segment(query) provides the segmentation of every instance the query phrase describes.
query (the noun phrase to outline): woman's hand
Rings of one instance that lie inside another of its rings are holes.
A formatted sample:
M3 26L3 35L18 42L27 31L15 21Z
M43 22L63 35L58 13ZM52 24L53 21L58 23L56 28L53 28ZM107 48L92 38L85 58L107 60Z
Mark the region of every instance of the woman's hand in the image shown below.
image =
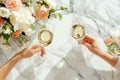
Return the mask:
M82 44L86 46L88 49L88 50L97 55L103 59L110 64L110 65L115 66L118 60L118 58L113 56L102 50L99 44L101 43L98 43L96 39L93 37L89 35L86 35L84 39L82 41ZM81 42L81 41L79 41L79 45Z
M33 44L29 46L19 52L14 56L5 64L0 68L0 80L5 80L6 77L11 70L20 60L24 58L28 58L35 54L37 52L42 52L40 53L42 57L45 53L44 48L41 46L37 44L33 45Z
M91 52L98 55L99 54L104 51L102 49L95 38L89 35L86 35L84 39L83 38L82 42L79 41L79 45L81 43L86 46Z
M33 44L29 46L24 49L17 54L19 55L23 58L28 58L35 54L35 53L40 52L40 54L42 57L45 53L45 51L43 47L38 44L34 44L33 46Z

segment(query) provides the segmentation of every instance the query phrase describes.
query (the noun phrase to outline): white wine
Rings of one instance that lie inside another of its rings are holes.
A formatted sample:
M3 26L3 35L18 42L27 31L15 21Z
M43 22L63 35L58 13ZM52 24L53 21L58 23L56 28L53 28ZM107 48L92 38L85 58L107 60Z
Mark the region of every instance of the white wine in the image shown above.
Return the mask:
M72 30L72 37L77 40L80 40L84 38L85 34L85 30L84 26L78 24L74 24L76 25L73 25Z
M38 37L39 41L42 46L47 46L51 43L53 39L53 35L52 32L51 32L48 30L42 30L41 32L40 30Z

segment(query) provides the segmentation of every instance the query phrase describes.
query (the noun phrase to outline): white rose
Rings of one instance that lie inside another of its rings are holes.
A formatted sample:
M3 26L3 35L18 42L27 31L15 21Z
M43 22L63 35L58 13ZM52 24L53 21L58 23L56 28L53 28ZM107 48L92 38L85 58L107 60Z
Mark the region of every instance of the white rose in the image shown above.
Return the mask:
M12 12L10 16L10 21L12 24L13 26L14 24L14 30L19 30L20 29L24 31L27 36L28 34L28 36L32 34L32 30L30 26L32 25L30 24L34 24L35 20L36 19L32 16L32 12L28 10L30 9L27 8L22 8L17 11Z
M19 16L18 12L14 11L10 14L9 20L10 18L10 21L13 26L17 25L20 15Z
M34 32L35 31L30 28L24 30L25 34L29 36L34 33Z
M26 9L28 9L31 13L32 15L34 12L34 7L26 7Z
M46 1L50 9L53 8L57 7L56 6L56 2L53 0L45 0L45 3Z
M23 33L24 31L26 35L31 36L29 35L33 34L34 30L31 29L30 25L24 23L20 24L22 23L19 23L18 26L17 25L15 29L17 30L21 29L19 30L23 30Z
M21 16L20 20L24 23L31 25L32 24L35 22L35 18L32 16L31 9L30 12L28 8L22 8L18 11Z
M0 16L8 18L10 14L10 12L7 8L1 7L0 10Z

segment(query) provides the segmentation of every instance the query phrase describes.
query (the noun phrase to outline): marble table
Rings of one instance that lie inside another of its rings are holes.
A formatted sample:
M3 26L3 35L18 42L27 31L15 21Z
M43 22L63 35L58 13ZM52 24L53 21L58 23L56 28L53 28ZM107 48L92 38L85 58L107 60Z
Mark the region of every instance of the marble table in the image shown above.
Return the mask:
M54 37L53 42L47 47L46 48L46 56L43 60L37 56L39 54L37 54L32 57L31 58L20 61L13 69L8 76L6 80L119 80L120 78L120 73L103 60L97 56L89 52L86 47L77 44L77 43L71 36L71 26L76 23L84 24L85 25L86 33L95 36L98 41L103 49L107 51L106 47L103 41L103 37L109 34L109 30L111 30L111 28L119 28L120 22L120 1L118 0L57 0L55 1L59 3L57 4L63 4L67 6L69 8L67 12L63 12L63 17L62 21L60 21L56 19L49 19L46 24L49 30L53 31ZM31 43L37 43L36 39L37 35L33 37L33 38L30 42L26 44L22 47L21 48L16 45L12 46L12 48L6 49L4 49L0 48L0 65L2 65L10 59L15 53L19 51ZM37 62L35 59L41 60L41 62ZM14 42L10 44L16 44L16 41L14 41Z

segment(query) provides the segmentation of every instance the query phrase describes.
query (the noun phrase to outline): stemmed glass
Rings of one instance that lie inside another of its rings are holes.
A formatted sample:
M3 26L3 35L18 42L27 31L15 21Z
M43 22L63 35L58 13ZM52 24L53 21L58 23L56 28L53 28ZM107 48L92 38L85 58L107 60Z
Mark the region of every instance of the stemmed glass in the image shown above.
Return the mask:
M82 40L85 36L85 30L84 26L79 24L76 24L72 26L72 37L78 41Z
M72 25L71 30L71 34L74 39L78 42L80 42L85 36L85 28L84 23L79 15L74 13L73 15L73 19L72 23L71 27Z
M40 44L41 46L46 47L51 44L51 43L53 39L53 34L50 30L46 29L41 29L38 34L37 38L35 42L36 44L36 42ZM45 59L47 55L45 54L44 56L40 56L40 53L38 53L34 55L31 60L32 61L32 65L35 65L36 66L40 64L45 61Z
M38 39L41 45L45 47L46 46L47 46L51 43L53 39L53 35L52 32L46 29L42 30L41 30L38 35Z

